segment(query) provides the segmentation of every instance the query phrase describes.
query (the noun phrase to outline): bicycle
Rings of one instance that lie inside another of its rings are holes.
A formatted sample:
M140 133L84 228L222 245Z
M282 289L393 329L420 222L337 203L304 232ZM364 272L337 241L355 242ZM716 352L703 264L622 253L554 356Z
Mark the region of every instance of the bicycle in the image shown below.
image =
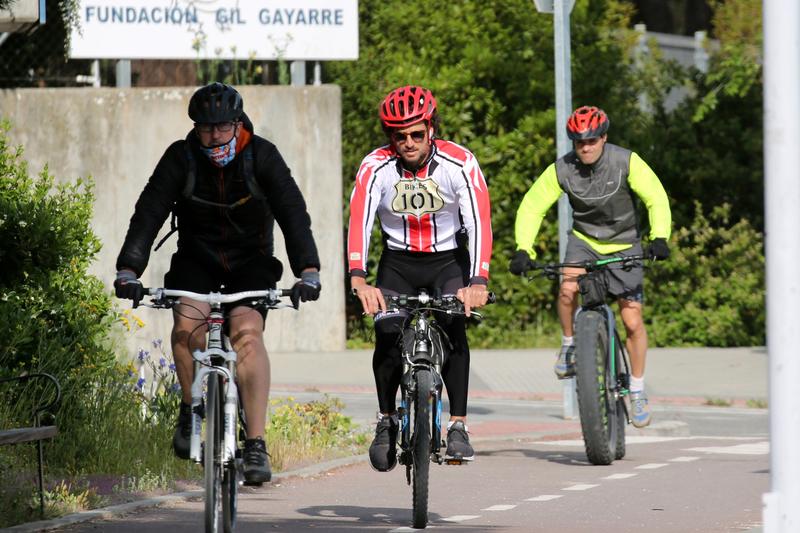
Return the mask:
M415 529L426 528L428 520L428 484L430 463L463 464L463 457L445 457L440 453L443 446L441 419L443 381L441 373L450 346L447 336L434 317L434 313L452 316L464 315L464 305L453 295L434 297L423 290L417 295L384 295L388 312L407 312L409 316L405 322L401 336L403 365L401 384L401 399L398 415L400 422L400 448L399 463L405 465L407 483L412 486L412 524ZM496 297L490 292L489 303L493 303ZM471 310L471 315L481 318L479 313Z
M224 533L234 532L236 521L238 486L243 483L242 445L246 434L246 420L240 400L236 379L237 356L224 329L227 317L222 308L223 304L248 299L256 308L269 309L289 308L294 306L279 299L291 295L291 289L272 289L224 294L213 292L207 294L160 288L147 288L144 293L151 296L151 301L142 305L158 309L171 309L184 297L210 304L211 310L205 319L208 329L206 350L193 350L194 376L191 388L192 398L192 428L190 442L190 459L204 466L205 530L209 533L217 533L221 520Z
M626 452L625 435L625 425L630 422L628 411L624 398L630 394L630 363L627 351L618 331L614 312L607 303L608 289L606 270L613 268L643 268L643 262L648 257L644 255L634 255L626 257L615 257L594 261L566 263L529 263L529 270L540 270L547 279L557 279L564 268L583 268L586 272L577 276L581 298L581 304L574 318L576 385L580 420L587 459L594 465L607 465L624 457Z

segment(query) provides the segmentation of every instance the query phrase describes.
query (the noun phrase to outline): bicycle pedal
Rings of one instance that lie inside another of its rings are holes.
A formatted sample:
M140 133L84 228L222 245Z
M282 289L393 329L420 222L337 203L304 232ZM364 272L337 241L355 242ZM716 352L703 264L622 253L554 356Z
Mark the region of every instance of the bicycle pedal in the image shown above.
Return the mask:
M457 465L455 466L461 465L465 463L466 462L461 459L457 458L445 458L444 462L448 465Z
M242 483L243 486L254 487L259 487L263 486L264 482L249 482L245 480Z

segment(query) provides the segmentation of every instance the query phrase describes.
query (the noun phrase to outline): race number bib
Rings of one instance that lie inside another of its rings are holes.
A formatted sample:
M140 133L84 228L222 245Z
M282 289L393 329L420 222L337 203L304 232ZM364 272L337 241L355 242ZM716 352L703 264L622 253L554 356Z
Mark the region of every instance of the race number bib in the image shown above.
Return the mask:
M412 180L399 180L395 186L396 193L392 203L392 210L398 213L420 217L425 214L430 213L434 213L442 209L444 205L444 201L439 192L439 186L432 178L427 178L420 180L416 179Z

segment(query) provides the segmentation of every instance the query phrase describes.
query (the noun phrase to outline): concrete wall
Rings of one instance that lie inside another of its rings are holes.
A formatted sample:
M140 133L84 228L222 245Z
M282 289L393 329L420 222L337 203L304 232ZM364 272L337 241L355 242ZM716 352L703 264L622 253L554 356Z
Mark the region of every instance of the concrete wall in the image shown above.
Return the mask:
M93 227L104 246L91 270L111 288L115 273L115 262L138 196L168 144L185 136L192 126L186 111L193 88L146 89L82 88L78 89L28 89L0 91L0 118L12 121L11 143L23 145L31 173L37 173L46 165L58 181L72 181L79 177L91 176L97 186ZM256 132L277 144L307 200L322 264L323 294L318 302L301 306L301 310L276 310L269 314L265 336L269 349L284 351L343 350L345 342L345 318L344 314L341 152L341 94L337 86L301 87L247 86L240 88L248 116L252 119ZM142 330L127 336L129 354L156 338L169 339L171 312L140 308L134 312L147 324ZM177 241L176 234L152 257L142 279L146 286L161 286ZM284 252L282 236L276 223L276 252L286 268L279 287L288 287L295 283ZM129 302L120 301L120 308L129 308ZM170 228L167 221L158 238Z

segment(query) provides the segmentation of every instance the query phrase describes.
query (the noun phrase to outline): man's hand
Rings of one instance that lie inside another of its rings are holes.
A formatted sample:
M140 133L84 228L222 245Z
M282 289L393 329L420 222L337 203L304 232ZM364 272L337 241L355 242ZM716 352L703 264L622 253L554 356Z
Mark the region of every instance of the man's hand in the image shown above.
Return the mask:
M647 255L651 258L655 260L664 260L668 259L670 255L670 251L666 241L664 238L655 238L648 247L647 251Z
M144 295L144 289L140 280L137 279L135 271L124 269L117 272L114 283L115 293L118 298L129 299L133 301L132 307L137 308Z
M518 250L513 257L509 264L509 271L515 275L524 275L530 268L531 260L529 254L523 250Z
M351 276L351 285L353 292L360 300L365 314L374 314L380 311L386 311L386 304L381 291L377 288L367 284L365 278L358 276Z
M456 297L464 304L465 314L468 318L470 315L471 309L481 307L487 304L489 294L485 285L481 284L475 284L462 288L457 291Z
M299 307L299 302L313 301L318 299L321 291L321 285L319 273L316 269L311 269L301 272L301 279L293 286L290 298L295 309Z

